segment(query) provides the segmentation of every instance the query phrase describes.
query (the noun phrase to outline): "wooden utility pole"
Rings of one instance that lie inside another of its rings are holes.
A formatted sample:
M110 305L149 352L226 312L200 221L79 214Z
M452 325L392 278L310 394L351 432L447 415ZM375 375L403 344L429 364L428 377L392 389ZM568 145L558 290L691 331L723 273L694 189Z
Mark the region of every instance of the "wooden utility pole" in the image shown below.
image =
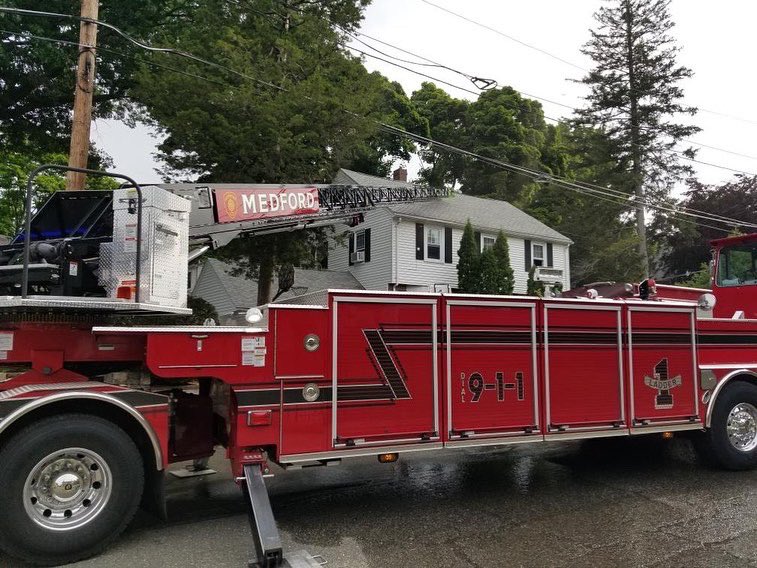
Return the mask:
M95 50L97 30L97 24L82 21L80 25L79 54L76 75L76 82L69 161L69 166L81 168L86 168L88 161L93 96L95 75ZM99 0L81 0L81 16L85 18L98 19ZM67 190L84 189L86 175L74 172L68 172L66 186Z

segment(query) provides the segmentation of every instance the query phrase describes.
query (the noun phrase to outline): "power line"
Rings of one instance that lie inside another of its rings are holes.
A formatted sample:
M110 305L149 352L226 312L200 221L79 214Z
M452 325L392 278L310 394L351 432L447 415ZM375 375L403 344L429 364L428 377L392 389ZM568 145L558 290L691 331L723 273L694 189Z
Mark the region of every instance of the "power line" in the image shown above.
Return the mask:
M353 39L368 48L396 61L413 65L428 67L434 67L447 70L465 77L481 90L488 90L497 87L497 80L477 77L432 60L420 55L414 54L401 48L359 32L351 32L335 23L345 33ZM402 52L412 55L425 61L425 62L410 61L393 56L384 52L362 40L357 37L362 35L372 40Z
M428 64L410 61L390 55L359 39L352 33L338 26L348 35L368 48L394 60L413 65L432 66L446 69L459 74L474 82L480 79L468 74L427 58L423 56L390 43L362 33L357 33L372 40L412 56L425 60ZM428 75L368 53L348 45L348 48L360 53L365 56L376 59L410 72L439 82L471 94L480 94L471 90ZM750 159L757 160L757 156L753 156L683 138L682 142ZM576 110L570 105L519 90L514 89L523 96L572 110ZM556 118L545 115L545 119L558 123L562 120ZM718 165L700 162L704 165L712 165L717 168ZM654 129L642 127L642 130L649 131ZM612 120L621 120L619 117ZM721 168L731 170L724 166ZM496 86L496 81L488 80L493 81Z
M356 118L370 120L386 130L423 143L433 145L505 169L523 174L537 181L546 181L567 189L591 195L604 200L621 198L616 190L593 190L570 181L544 172L533 170L488 157L425 137L417 135L374 119L370 119L341 107L340 110ZM102 22L106 28L118 30L119 35L141 48L149 50L177 55L227 71L244 78L283 92L289 92L288 89L250 75L244 74L218 63L208 61L192 54L171 48L155 48L132 38L114 26ZM670 212L675 215L683 212L647 202L636 197L624 194L625 201L611 201L617 204L629 207L628 199L637 200L637 204L644 203L651 208ZM736 226L757 226L737 220L727 221L709 216L687 213L689 216ZM43 15L47 17L61 16L74 19L82 19L74 16L35 12L34 15ZM306 99L315 102L319 102L311 96L301 95ZM0 11L17 10L0 7ZM91 23L102 24L98 20Z
M96 51L106 52L125 57L133 57L138 61L152 67L170 71L185 76L206 81L221 86L226 86L226 84L206 77L165 65L149 61L114 49L101 46L92 46L74 41L35 35L24 32L17 32L8 30L0 29L0 33L6 35L39 40L62 45L66 45L81 48L92 49Z
M393 126L382 123L382 127L388 131L408 137L422 143L432 145L458 154L476 159L497 167L525 175L539 182L549 182L559 186L585 193L591 193L598 197L602 194L605 198L618 199L623 198L626 202L612 201L618 204L629 206L629 201L634 204L642 203L651 208L677 214L683 214L683 212L672 208L639 200L636 196L631 195L607 188L599 190L590 188L578 183L544 172L534 170L485 156L448 144L437 141L430 138L415 134ZM689 216L726 224L748 227L757 227L757 225L733 219L727 221L707 215L699 215L692 213L684 213Z
M573 110L572 106L539 96L517 89L510 87L523 96L533 99L545 102L568 109ZM429 76L414 70L395 63L364 52L348 45L348 49L353 49L363 54L385 62L391 65L403 68L408 71L422 76L429 77ZM450 68L440 64L438 66L460 74L472 80L478 78ZM473 94L479 95L481 93L468 90L455 85L450 84L440 80L441 82ZM384 44L389 45L401 51L408 53L413 53L384 42L379 42ZM390 58L408 63L406 60L402 60L387 54L383 54ZM544 117L555 122L560 122L560 120L549 116ZM361 41L365 45L369 48L378 51L377 49ZM487 90L494 87L483 88L479 87L480 90ZM492 81L496 87L497 81L491 80L486 81ZM416 54L412 54L418 57L423 57Z
M543 54L564 64L588 73L590 71L586 68L558 56L548 51L531 44L518 39L502 31L485 24L427 0L419 0L424 3L465 21L494 33L528 48ZM757 125L757 120L737 116L705 108L698 107L698 111L719 116L746 123Z
M589 71L580 66L558 56L545 50L518 39L499 30L472 19L427 0L420 0L424 3L475 25L481 27L530 49L534 50L543 54L562 63L583 71Z
M692 162L728 171L753 177L757 177L757 174L717 164L700 160L686 156L684 152L674 150L669 151L679 155L683 159Z

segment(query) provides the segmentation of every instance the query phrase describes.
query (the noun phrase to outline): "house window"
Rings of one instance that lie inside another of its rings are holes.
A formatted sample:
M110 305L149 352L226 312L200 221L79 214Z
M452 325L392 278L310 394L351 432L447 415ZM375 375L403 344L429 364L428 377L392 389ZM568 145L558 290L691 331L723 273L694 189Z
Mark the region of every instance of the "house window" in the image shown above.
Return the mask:
M532 261L533 265L538 267L545 266L544 251L545 248L543 244L532 243Z
M492 249L495 245L496 239L494 236L488 235L482 235L481 245L482 249L481 252Z
M355 232L355 252L360 251L365 251L365 230Z
M428 227L426 231L426 260L430 260L441 261L442 257L442 229L437 227Z

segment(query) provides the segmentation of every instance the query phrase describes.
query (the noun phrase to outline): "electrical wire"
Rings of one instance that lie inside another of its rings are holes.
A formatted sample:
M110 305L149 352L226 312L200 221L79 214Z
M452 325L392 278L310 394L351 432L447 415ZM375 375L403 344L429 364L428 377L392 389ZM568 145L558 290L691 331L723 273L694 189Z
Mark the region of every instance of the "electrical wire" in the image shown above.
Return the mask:
M426 4L460 19L487 30L519 44L549 57L569 66L585 72L590 72L587 68L560 57L548 51L518 39L497 29L444 7L427 0L419 0ZM698 111L750 124L757 125L757 120L748 118L741 117L701 107L697 107Z
M402 63L426 67L433 67L447 70L460 75L472 82L477 88L483 91L496 88L499 83L495 80L478 77L461 71L419 55L411 53L401 48L359 32L351 32L335 23L337 27L354 40L360 43L366 47L380 54ZM393 56L382 51L357 37L364 36L372 40L402 52L410 54L425 61L426 62L411 61Z
M491 158L419 135L412 133L377 120L368 118L343 108L339 109L352 116L363 119L367 119L379 125L385 131L469 157L509 171L514 171L525 175L537 181L548 182L564 188L592 195L597 198L628 207L633 205L628 203L629 196L624 194L626 202L618 200L619 195L608 192L606 187L603 191L591 189L547 173L533 170ZM244 74L220 64L206 60L192 54L171 48L155 48L132 38L118 29L119 34L138 47L152 51L167 53L184 57L234 74L241 77L284 92L289 92L288 89L250 75ZM728 221L703 215L687 214L692 217L737 226L757 226L737 220ZM684 212L640 200L635 205L641 204L654 209L667 211L676 215ZM62 15L76 19L89 21L110 29L116 28L115 26L87 18L74 16ZM53 13L34 12L34 15L57 16ZM318 102L315 98L303 95L308 100ZM0 7L0 11L17 10ZM716 227L705 225L714 229L725 231ZM20 12L29 12L27 9Z
M497 85L497 81L492 79L481 79L427 58L423 56L395 45L360 32L351 32L337 25L346 34L354 40L359 42L364 46L396 61L413 65L436 67L452 71L471 80L480 90L487 90ZM462 91L473 94L478 93L443 80L438 79L374 55L366 53L351 46L345 46L349 49L352 49L362 54L424 77L429 78ZM388 47L428 62L429 63L415 62L393 56L359 39L356 35L361 35ZM683 138L681 142L757 161L757 156L753 156ZM514 89L523 96L558 106L567 109L576 110L570 105L529 93L518 89ZM493 82L492 87L478 87L476 80ZM545 115L545 119L559 124L563 120ZM705 162L698 162L703 165L718 167L718 165ZM654 129L641 127L646 131L650 131ZM731 170L723 165L722 169ZM746 173L739 170L735 170L739 173ZM615 118L614 121L623 119Z
M469 18L463 15L427 0L420 0L424 3L435 8L452 15L458 18L488 30L523 46L541 53L562 63L583 71L588 71L587 69L547 51L528 43L487 25Z
M206 81L221 86L227 86L225 83L169 66L153 62L107 47L84 44L74 41L35 35L24 32L16 32L8 30L0 29L0 33L9 36L15 36L21 38L26 38L44 41L61 45L65 45L82 48L111 53L124 57L132 57L136 60L152 67L170 71L185 76Z
M100 20L69 14L4 7L0 6L0 12L12 13L37 17L52 17L61 18L96 24L111 30L133 44L147 51L167 53L179 56L229 72L244 79L262 81L258 79L217 63L197 56L188 52L172 48L153 47L130 36L116 26ZM522 95L568 108L572 108L567 105L519 91ZM756 175L750 173L732 169L727 167L701 161L701 164L746 174L747 175ZM426 3L453 14L467 20L464 16L457 14L426 0L420 0ZM458 89L464 89L449 82L438 80L443 83ZM275 88L280 88L272 83L266 85ZM550 120L558 122L560 120L544 116ZM697 161L690 158L683 157L691 161ZM479 24L487 28L484 24ZM429 78L431 76L423 75ZM504 34L497 32L508 37Z

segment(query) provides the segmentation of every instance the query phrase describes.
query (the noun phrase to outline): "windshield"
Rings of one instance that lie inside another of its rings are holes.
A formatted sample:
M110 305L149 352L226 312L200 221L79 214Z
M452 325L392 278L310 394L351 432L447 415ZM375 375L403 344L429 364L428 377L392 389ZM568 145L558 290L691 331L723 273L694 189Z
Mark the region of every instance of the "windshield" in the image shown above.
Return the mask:
M748 285L757 285L757 243L749 243L723 248L720 252L718 264L717 284L722 287Z

